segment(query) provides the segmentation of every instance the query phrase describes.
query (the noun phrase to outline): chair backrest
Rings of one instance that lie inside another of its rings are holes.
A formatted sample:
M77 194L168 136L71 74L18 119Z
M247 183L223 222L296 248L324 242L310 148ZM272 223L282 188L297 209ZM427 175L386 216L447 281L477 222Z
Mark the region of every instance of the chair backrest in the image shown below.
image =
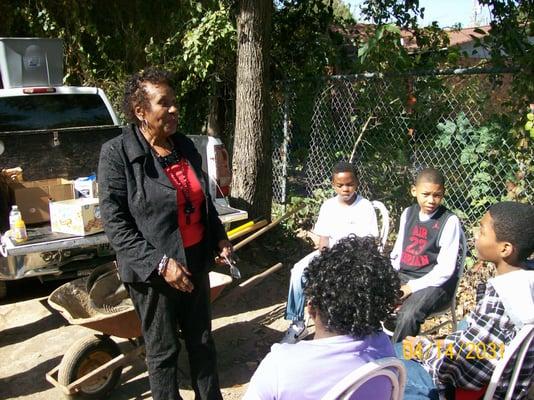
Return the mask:
M467 242L465 234L463 230L464 229L460 229L459 250L456 263L456 273L458 278L456 284L454 294L452 298L451 307L452 313L455 313L456 305L456 295L458 287L459 287L460 281L463 275L465 267L465 263L467 252ZM454 326L452 330L457 330Z
M461 230L460 228L459 249L456 264L456 268L457 280L453 296L451 302L451 318L456 311L456 297L458 288L465 269L465 263L467 252L467 242L465 234L462 228ZM456 329L456 317L454 317L453 331L457 330Z
M374 378L381 376L387 377L391 381L392 390L390 399L395 400L402 400L404 392L404 388L406 380L406 371L402 361L393 356L381 359L372 361L356 369L339 382L322 397L322 400L349 400L363 384Z
M457 331L456 302L456 296L460 281L464 273L465 261L467 253L467 241L462 228L460 231L459 250L456 263L456 273L458 277L453 295L450 304L446 305L443 309L437 311L428 316L427 318L432 318L441 315L450 311L451 313L451 319L436 325L420 333L423 335L433 334L443 327L450 323L452 326L452 332Z
M459 283L459 282L463 275L467 253L467 242L465 234L463 230L464 229L460 229L460 233L459 252L457 257L457 261L456 266L458 278L458 282L457 287Z
M387 209L383 203L379 201L375 200L371 202L374 208L378 211L379 217L378 217L380 248L382 252L387 242L388 237L390 228L390 222L389 213Z
M523 326L516 336L505 349L503 358L499 360L495 369L491 377L490 383L485 393L484 400L489 400L493 399L496 390L502 382L501 381L504 372L507 366L514 356L516 357L512 370L510 380L508 383L508 388L506 393L505 400L513 399L512 398L514 390L525 359L534 339L534 324L529 324Z

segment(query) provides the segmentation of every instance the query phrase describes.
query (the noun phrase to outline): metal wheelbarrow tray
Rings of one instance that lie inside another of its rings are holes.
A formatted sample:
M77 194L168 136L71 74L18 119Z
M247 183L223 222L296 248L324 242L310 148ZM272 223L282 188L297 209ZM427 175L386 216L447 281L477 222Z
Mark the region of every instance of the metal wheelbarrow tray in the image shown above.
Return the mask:
M123 301L118 309L110 313L104 313L96 309L91 305L89 295L86 289L87 276L67 283L55 290L49 297L48 301L51 307L57 310L71 325L80 325L95 330L99 333L81 339L73 344L66 352L60 364L46 374L46 379L55 386L61 389L67 398L102 399L118 384L123 367L131 364L139 357L144 357L144 346L141 334L141 323L130 300ZM231 276L215 272L210 272L211 300L215 300L222 291L225 286L232 282ZM114 336L127 339L133 346L132 350L124 354L109 336Z

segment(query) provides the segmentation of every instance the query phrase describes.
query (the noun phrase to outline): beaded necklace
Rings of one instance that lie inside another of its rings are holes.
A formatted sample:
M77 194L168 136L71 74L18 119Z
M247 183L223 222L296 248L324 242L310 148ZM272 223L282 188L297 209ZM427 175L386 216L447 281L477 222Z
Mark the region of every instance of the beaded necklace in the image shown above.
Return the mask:
M169 174L169 177L175 186L180 190L183 195L185 200L184 207L184 211L186 218L186 223L188 226L191 222L191 214L195 211L191 199L191 184L188 177L189 165L188 161L178 153L176 149L173 147L170 154L166 156L161 156L154 152L158 161L164 169L178 164L178 169L176 170L176 174Z

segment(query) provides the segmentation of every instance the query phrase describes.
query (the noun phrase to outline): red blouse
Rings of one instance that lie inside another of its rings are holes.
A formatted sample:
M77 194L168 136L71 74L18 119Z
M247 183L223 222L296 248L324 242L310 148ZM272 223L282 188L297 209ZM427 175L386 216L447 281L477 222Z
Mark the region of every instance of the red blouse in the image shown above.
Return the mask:
M192 246L198 243L203 239L204 233L204 226L201 220L202 216L201 210L204 205L205 197L200 182L197 177L194 170L187 160L183 158L177 163L166 167L164 169L169 179L175 188L177 193L178 223L179 228L182 238L184 248ZM189 197L191 208L190 206L189 213L186 213L187 204L186 197Z

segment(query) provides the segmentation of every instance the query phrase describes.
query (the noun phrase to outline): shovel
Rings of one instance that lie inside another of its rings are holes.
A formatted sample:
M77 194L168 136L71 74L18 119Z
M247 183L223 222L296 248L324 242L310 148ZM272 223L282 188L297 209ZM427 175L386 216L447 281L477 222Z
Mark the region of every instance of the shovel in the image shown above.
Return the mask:
M225 255L221 256L224 258L225 262L229 265L230 269L230 274L233 279L241 279L241 275L240 270L236 267L235 263L236 264L234 260L232 260Z

